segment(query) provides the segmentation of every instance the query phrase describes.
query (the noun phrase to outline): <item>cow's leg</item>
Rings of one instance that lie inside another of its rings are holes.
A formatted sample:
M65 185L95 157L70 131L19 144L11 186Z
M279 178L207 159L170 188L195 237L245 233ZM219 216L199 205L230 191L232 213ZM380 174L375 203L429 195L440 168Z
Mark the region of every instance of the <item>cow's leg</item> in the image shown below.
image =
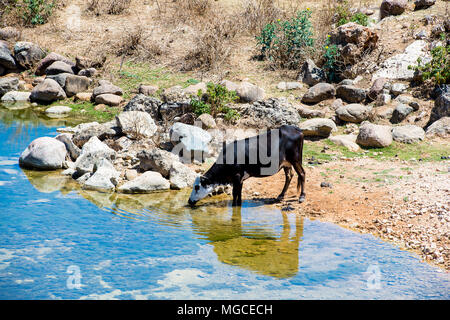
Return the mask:
M282 191L278 197L277 196L277 201L279 201L283 200L284 197L286 192L287 191L293 176L292 168L290 167L284 167L285 177L285 184Z
M233 200L232 205L235 206L240 206L242 203L242 197L241 199L242 193L242 186L243 184L240 175L237 175L233 180Z
M301 186L301 191L300 195L299 200L300 203L304 202L305 198L305 191L304 193L305 187L305 171L302 166L301 163L297 162L296 161L293 165L296 172L297 172L298 176L297 193L299 190Z

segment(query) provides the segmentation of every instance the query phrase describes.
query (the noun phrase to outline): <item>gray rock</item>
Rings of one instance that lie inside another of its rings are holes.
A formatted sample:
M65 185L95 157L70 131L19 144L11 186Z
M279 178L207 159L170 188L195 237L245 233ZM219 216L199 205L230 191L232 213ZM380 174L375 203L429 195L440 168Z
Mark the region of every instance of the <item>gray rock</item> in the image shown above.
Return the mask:
M299 89L303 87L301 83L297 82L285 82L283 81L278 83L277 88L282 91L285 91Z
M189 86L184 89L183 90L184 94L189 97L190 96L197 96L199 89L202 93L206 93L207 89L207 87L206 83L202 82L199 82L199 83L192 85Z
M202 129L206 130L209 129L213 129L217 128L217 126L216 122L213 117L209 114L204 113L198 117L196 121L198 121L201 125Z
M139 87L139 93L147 96L151 96L155 94L159 89L160 88L156 86L146 85L142 85L142 83Z
M45 80L33 88L30 97L30 101L37 102L48 103L66 98L66 94L59 84L55 81L51 79L45 79Z
M98 138L94 136L89 141L84 144L79 156L75 163L75 167L77 172L80 176L86 173L93 172L94 166L98 161L102 159L113 160L115 157L115 151L110 148L105 144L101 142Z
M324 82L325 82L326 78L325 73L322 69L318 68L315 64L311 59L307 59L304 63L300 72L298 79L310 86L313 86L319 83Z
M237 90L239 87L239 85L231 81L227 80L224 80L220 82L220 85L224 86L228 91L237 91Z
M403 126L398 126L393 128L392 131L392 135L394 140L399 142L411 144L422 140L425 138L425 131L421 128L417 126L413 125L407 125Z
M148 138L153 136L156 132L158 128L151 116L148 113L140 111L127 111L123 112L116 116L117 123L121 130L123 134L127 135L127 137L134 139Z
M170 152L160 149L157 148L149 150L143 150L138 153L137 157L140 161L140 169L144 171L152 170L160 173L163 177L169 178L170 174L170 170L172 166L175 162L179 162L179 158L174 154Z
M41 170L50 170L61 169L66 158L67 151L65 145L61 142L53 138L47 137L42 137L36 139L24 150L19 159L20 166L25 168Z
M1 97L8 92L12 91L16 91L19 90L19 79L15 77L3 77L5 78L0 78L0 97Z
M93 77L97 74L97 70L94 68L89 68L87 69L83 69L78 72L78 75L81 76L89 77L89 78Z
M349 104L339 108L336 110L336 114L340 120L356 123L359 123L365 120L367 120L369 116L371 111L371 107L359 104Z
M174 121L175 118L178 117L182 116L184 114L189 113L193 111L192 106L188 103L180 102L176 102L178 103L164 103L160 106L159 111L160 119L164 122L169 122Z
M120 175L111 163L111 162L106 159L102 158L97 161L94 166L93 171L94 172L87 180L82 183L82 188L88 190L93 190L105 192L109 192L114 191L116 185Z
M402 122L408 115L414 111L415 110L411 107L407 105L401 103L397 105L393 112L392 117L390 120L391 123L396 124Z
M57 61L61 61L67 64L72 67L75 67L75 63L74 63L65 57L56 53L52 52L46 56L46 57L39 61L38 65L37 65L35 73L36 75L41 76L45 74L46 73L46 69L52 64ZM72 73L74 72L70 72L68 73Z
M124 111L141 111L149 113L153 119L160 120L159 109L163 102L155 97L150 97L143 94L138 94L133 97L124 108Z
M95 103L100 104L104 104L110 106L118 106L123 100L121 96L113 94L111 94L105 93L107 94L103 94L95 96Z
M56 61L54 62L46 68L46 72L45 70L46 75L54 75L58 74L65 73L73 74L72 66L62 61Z
M55 139L60 141L65 144L66 149L70 156L73 161L77 159L80 154L81 150L73 143L72 139L72 135L67 133L63 133L56 136Z
M170 182L162 177L160 173L151 171L147 171L138 177L128 182L116 189L120 192L125 193L138 193L136 194L145 193L149 193L160 190L166 190L170 188Z
M379 125L373 124L369 122L364 122L360 127L359 133L357 137L356 143L361 146L368 147L375 147L380 148L389 146L393 140L390 126Z
M182 157L186 161L190 161L193 157L201 162L204 158L204 154L209 152L209 144L212 138L212 136L206 131L198 127L184 124L178 122L173 124L169 131L171 141L174 146L172 152Z
M336 91L336 95L337 97L342 99L347 102L352 103L358 103L363 102L366 98L367 92L365 89L361 89L356 87L352 85L341 85L337 87Z
M311 119L304 122L300 123L299 127L302 131L305 136L309 136L328 137L332 132L337 131L336 125L331 119L319 118L314 118L316 119Z
M13 57L11 52L9 49L8 44L4 41L0 41L0 66L2 66L6 69L15 69L16 67L16 63L14 57Z
M395 55L391 57L386 60L380 65L380 69L374 73L372 79L376 79L382 77L389 79L402 80L410 81L414 79L414 70L408 67L411 66L417 66L417 59L421 58L423 63L427 63L432 59L428 52L428 43L423 40L416 40L405 49L403 53Z
M29 101L31 93L29 92L9 91L11 92L9 92L5 94L1 97L1 101L6 102L16 102Z
M309 108L305 106L298 106L297 108L299 115L303 118L308 118L306 119L315 118L322 118L325 116L325 112L321 110L314 110Z
M51 79L55 81L64 89L66 84L66 80L68 76L73 75L69 73L59 73L61 74L51 75L46 76L46 79Z
M378 95L376 101L376 106L383 106L390 103L391 101L391 95L389 94L382 93Z
M387 81L387 79L382 77L377 79L373 82L373 83L367 95L371 100L377 100L378 95L381 94Z
M360 148L358 144L356 142L357 136L352 134L348 135L343 135L333 136L329 138L332 142L339 146L343 146L353 152L357 152Z
M68 116L69 114L72 110L73 109L67 106L53 106L51 107L46 109L45 111L46 115L52 118L60 118Z
M175 189L177 190L193 186L194 182L198 175L195 171L191 170L190 168L179 162L174 162L170 170L170 185L171 189Z
M107 94L109 94L121 96L123 95L123 90L119 87L110 83L110 82L105 80L101 80L99 83L100 85L93 90L93 97L95 98L100 95Z
M88 123L76 126L75 128L66 128L64 132L73 133L73 142L80 148L93 137L97 137L101 141L108 139L113 138L119 134L121 130L117 125L117 121L111 121L111 122L100 124L96 122Z
M262 100L264 99L265 93L264 89L261 88L255 85L248 82L242 82L237 89L236 92L240 99L244 102L252 102Z
M396 96L402 94L407 91L408 85L400 83L393 83L391 87L391 93Z
M450 93L446 93L448 94L443 94L436 99L434 107L433 107L428 125L442 118L443 117L450 117Z
M437 136L444 138L449 138L450 136L450 117L443 117L438 120L434 122L427 128L426 135L430 137Z
M336 91L333 85L326 83L318 83L309 89L305 94L302 99L302 102L305 103L314 104L320 102L324 100L333 98L335 96L336 92Z
M88 78L84 76L74 75L70 75L70 74L66 77L64 90L65 90L67 96L70 97L75 95L78 93L83 92L87 90L90 84L91 80Z
M20 66L26 69L30 69L34 67L39 61L45 57L45 52L37 45L31 42L17 42L14 46L14 55L17 62Z

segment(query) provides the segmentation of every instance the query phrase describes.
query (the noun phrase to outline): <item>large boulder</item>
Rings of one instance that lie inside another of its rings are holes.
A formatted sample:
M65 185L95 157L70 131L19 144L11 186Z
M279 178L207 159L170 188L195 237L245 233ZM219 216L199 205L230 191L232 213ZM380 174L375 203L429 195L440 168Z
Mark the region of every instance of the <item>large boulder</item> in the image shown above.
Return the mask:
M0 97L1 97L5 94L11 91L17 91L19 88L19 79L15 77L3 77L5 78L0 78Z
M340 98L349 103L358 103L362 102L366 100L367 92L365 89L358 88L352 85L341 85L336 88L336 95L339 99Z
M132 98L124 108L124 111L140 111L149 113L153 119L160 120L159 110L160 106L164 103L162 101L154 97L150 97L143 94L137 94Z
M244 102L252 102L262 100L264 99L265 93L264 89L261 88L251 83L243 81L236 90L236 92L240 99Z
M96 163L102 159L113 160L115 157L115 151L110 148L96 137L94 135L88 142L84 144L79 156L75 163L75 167L77 172L80 176L86 173L92 172Z
M51 79L55 81L64 89L66 85L66 80L69 76L73 76L72 75L71 73L62 73L53 75L48 75L47 74L46 79Z
M40 83L35 87L33 89L30 96L30 101L34 102L49 103L66 98L66 94L59 84L55 81L51 79L46 79Z
M380 69L373 74L372 78L373 80L382 77L389 79L402 80L410 81L414 79L414 75L415 71L408 66L417 66L417 59L421 58L423 63L427 63L432 59L428 52L428 43L423 40L417 40L405 48L403 53L395 55L391 57L386 60L380 65Z
M73 135L66 133L61 133L55 137L55 139L60 141L65 144L66 149L70 156L73 161L77 159L80 154L81 150L73 143L72 139Z
M37 45L31 42L17 42L14 46L14 55L17 62L20 66L26 69L30 69L34 67L39 61L45 57L45 52Z
M238 111L240 112L241 118L238 123L245 127L260 128L276 128L282 125L298 125L301 119L298 111L286 99L278 98L269 99L249 104L240 105Z
M408 4L408 0L383 0L383 1L380 8L380 18L382 19L388 16L395 15L399 15L403 13L406 9Z
M364 122L360 127L359 133L356 140L356 143L364 147L375 147L379 148L386 147L392 144L393 139L391 130L390 126L381 125L377 125L369 122Z
M29 101L31 93L29 92L11 91L9 92L8 92L1 97L1 101L6 102L16 102Z
M396 106L396 107L393 112L392 117L390 120L391 123L396 124L402 122L408 115L414 111L413 107L400 103Z
M93 95L94 99L98 96L100 95L109 94L121 96L123 95L123 90L119 87L113 84L106 80L103 80L99 81L99 86L95 87L93 91Z
M209 151L209 144L212 138L212 136L206 131L198 127L184 124L177 122L170 127L170 137L171 141L174 146L172 152L173 152L181 157L186 161L189 161L193 158L202 161L204 157Z
M171 189L175 189L177 190L193 186L194 182L198 175L197 173L185 165L177 161L172 164L170 171L170 183Z
M46 75L54 75L64 73L74 74L73 69L72 71L72 66L62 61L56 61L47 67L46 72L45 70Z
M299 114L302 118L310 119L311 118L323 118L325 115L325 111L323 110L311 109L303 105L299 105L301 106L296 106L296 108Z
M119 192L126 193L135 193L139 194L141 193L146 194L144 193L149 193L160 190L166 190L170 188L170 182L163 177L160 173L152 171L147 171L141 175L131 181L129 181L117 189Z
M320 102L324 100L330 99L334 97L336 93L336 91L333 85L326 83L319 83L309 88L309 89L304 95L301 102L309 104L314 104Z
M6 69L15 69L16 67L16 63L14 58L8 46L7 42L3 41L0 41L0 66L4 67Z
M28 169L45 170L52 170L61 169L66 158L67 153L65 145L57 139L48 137L42 137L34 140L30 144L22 153L19 159L20 166Z
M444 117L434 122L427 128L426 133L427 137L440 136L438 137L446 138L450 137L450 117Z
M111 162L104 158L100 158L95 164L93 168L93 174L87 180L82 183L82 188L88 190L93 190L105 192L109 192L114 191L116 185L120 176L119 172L117 172Z
M71 75L70 74L66 77L64 90L65 90L67 96L70 97L75 95L78 93L83 92L87 90L90 84L91 80L85 76Z
M331 33L330 41L338 46L340 54L343 59L346 63L351 64L358 62L362 55L372 51L376 46L379 38L376 32L369 28L353 22L348 23L338 27L335 31Z
M328 137L331 133L337 130L336 124L331 119L321 118L314 118L316 119L311 119L304 122L300 123L299 127L302 131L305 136L309 136Z
M394 140L399 142L411 144L412 143L418 142L424 139L425 137L425 131L420 127L413 125L405 125L403 126L398 126L393 128L392 131L392 135Z
M170 152L160 149L156 148L149 150L143 150L138 153L137 157L140 161L140 169L144 171L152 170L160 173L163 177L169 178L170 174L170 169L174 163L179 162L179 158L174 154Z
M118 135L121 131L119 127L117 127L117 121L111 121L111 122L100 124L96 122L88 123L76 126L75 128L68 129L67 128L65 132L73 133L73 141L77 146L81 148L88 141L93 137L97 137L101 141L108 139L113 138Z
M342 106L337 109L336 110L336 114L338 118L344 121L356 123L359 123L368 119L369 116L371 111L372 110L370 106L363 105L359 104L347 104L349 105Z
M450 93L446 93L448 94L443 94L440 96L435 100L435 104L431 112L431 114L430 119L428 124L430 124L442 118L443 117L450 117Z
M158 128L151 116L148 113L140 111L126 111L128 112L123 112L116 116L117 124L121 129L122 133L133 139L148 138L153 136L156 132Z
M357 152L360 148L358 144L356 142L357 136L352 134L348 134L350 135L341 135L333 136L329 138L332 142L339 146L343 146L345 147L349 150L353 152Z
M60 118L67 117L70 113L72 110L72 108L67 106L53 106L51 107L46 109L45 112L48 117L53 118Z
M304 63L298 76L298 80L300 80L310 86L313 86L326 80L326 76L324 71L316 66L314 62L310 59L307 59Z
M61 61L71 66L71 67L75 67L75 63L74 63L67 58L63 56L53 52L51 52L41 60L39 62L36 68L35 74L39 76L41 76L45 74L46 73L46 69L52 64L57 61Z

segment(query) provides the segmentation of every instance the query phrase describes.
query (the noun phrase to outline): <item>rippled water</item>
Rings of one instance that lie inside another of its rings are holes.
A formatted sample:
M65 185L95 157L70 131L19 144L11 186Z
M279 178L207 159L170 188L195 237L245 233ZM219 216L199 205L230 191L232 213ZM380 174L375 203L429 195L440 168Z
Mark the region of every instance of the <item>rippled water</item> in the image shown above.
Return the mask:
M34 139L41 136L55 136L57 127L68 122L40 118L29 109L12 111L0 108L0 277L0 299L260 299L355 299L449 299L450 275L422 262L416 255L403 251L370 235L362 235L331 224L302 218L258 202L245 201L242 209L233 209L228 197L213 197L194 210L185 206L189 191L159 193L151 195L127 195L109 194L80 190L77 184L57 173L24 171L17 166L19 154Z

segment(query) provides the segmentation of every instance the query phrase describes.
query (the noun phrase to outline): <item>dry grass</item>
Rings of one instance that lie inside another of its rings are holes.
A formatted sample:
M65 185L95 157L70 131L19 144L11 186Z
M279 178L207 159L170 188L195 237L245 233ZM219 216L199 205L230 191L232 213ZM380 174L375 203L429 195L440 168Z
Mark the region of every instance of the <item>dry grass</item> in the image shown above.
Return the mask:
M130 6L132 0L89 0L86 9L86 11L94 14L98 16L104 14L118 15L124 13Z

